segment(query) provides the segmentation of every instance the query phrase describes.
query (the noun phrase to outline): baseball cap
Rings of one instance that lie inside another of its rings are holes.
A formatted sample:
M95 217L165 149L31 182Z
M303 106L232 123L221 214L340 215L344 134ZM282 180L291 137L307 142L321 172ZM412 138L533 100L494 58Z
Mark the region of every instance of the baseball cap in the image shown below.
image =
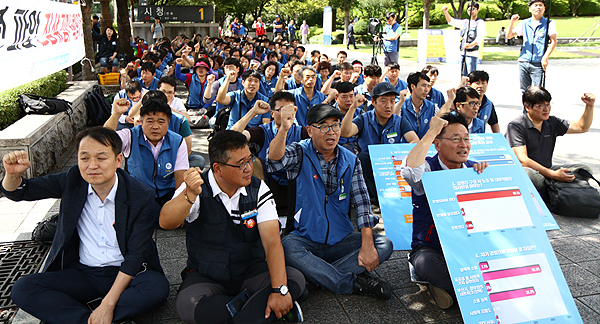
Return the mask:
M203 67L207 69L208 70L210 70L209 65L204 62L200 61L195 64L193 68L194 70L198 67Z
M391 83L387 82L381 82L374 87L372 93L372 98L374 99L380 96L388 94L393 94L397 96L400 94L396 91L396 89Z
M328 104L319 104L314 106L308 111L307 116L307 124L309 125L314 124L318 124L322 123L329 118L333 117L337 118L341 120L345 115L338 109Z

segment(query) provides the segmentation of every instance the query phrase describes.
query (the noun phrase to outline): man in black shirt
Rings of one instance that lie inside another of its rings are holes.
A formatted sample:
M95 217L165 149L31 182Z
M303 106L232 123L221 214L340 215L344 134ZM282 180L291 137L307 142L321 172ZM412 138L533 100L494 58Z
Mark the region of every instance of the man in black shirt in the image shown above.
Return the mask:
M584 93L581 98L585 106L584 113L578 121L574 122L550 116L551 104L551 95L545 88L537 86L530 86L523 94L523 104L527 112L509 123L505 136L538 191L543 193L545 188L544 179L549 178L564 182L570 182L574 180L574 175L568 170L575 165L552 165L552 156L557 136L568 134L584 133L589 130L593 119L593 110L596 97L590 93Z

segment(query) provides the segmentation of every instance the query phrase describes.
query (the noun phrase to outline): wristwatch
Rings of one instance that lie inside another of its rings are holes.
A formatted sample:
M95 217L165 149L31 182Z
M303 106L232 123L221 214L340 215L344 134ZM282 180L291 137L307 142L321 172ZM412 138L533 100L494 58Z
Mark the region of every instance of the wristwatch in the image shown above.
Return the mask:
M287 286L285 285L283 285L277 288L273 288L271 289L272 293L278 293L282 295L283 296L287 295L289 291Z

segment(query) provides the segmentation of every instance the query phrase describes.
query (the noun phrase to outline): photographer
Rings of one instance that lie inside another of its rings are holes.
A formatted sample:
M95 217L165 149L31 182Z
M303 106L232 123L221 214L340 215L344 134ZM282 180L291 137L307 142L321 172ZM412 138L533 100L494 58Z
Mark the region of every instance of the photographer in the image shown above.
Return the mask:
M382 36L383 44L383 50L385 58L384 61L384 66L392 62L397 63L398 61L399 38L402 33L402 27L397 23L395 18L396 14L393 12L387 12L386 17L387 25L384 27Z

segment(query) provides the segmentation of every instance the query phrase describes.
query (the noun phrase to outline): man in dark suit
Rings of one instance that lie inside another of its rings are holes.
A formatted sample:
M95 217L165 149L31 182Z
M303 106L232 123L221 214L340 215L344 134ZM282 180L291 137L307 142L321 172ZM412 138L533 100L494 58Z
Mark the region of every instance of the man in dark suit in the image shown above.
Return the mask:
M160 265L155 244L152 237L158 214L158 206L154 201L154 191L119 168L123 160L120 137L113 131L102 127L95 127L83 131L77 136L78 154L78 166L74 166L66 172L29 179L22 179L22 175L31 165L26 151L14 151L2 157L6 175L3 180L1 190L9 199L30 201L48 198L62 198L56 234L42 273L33 274L20 278L13 287L11 297L16 304L29 313L47 323L110 323L131 318L148 311L166 300L169 291L168 282Z

